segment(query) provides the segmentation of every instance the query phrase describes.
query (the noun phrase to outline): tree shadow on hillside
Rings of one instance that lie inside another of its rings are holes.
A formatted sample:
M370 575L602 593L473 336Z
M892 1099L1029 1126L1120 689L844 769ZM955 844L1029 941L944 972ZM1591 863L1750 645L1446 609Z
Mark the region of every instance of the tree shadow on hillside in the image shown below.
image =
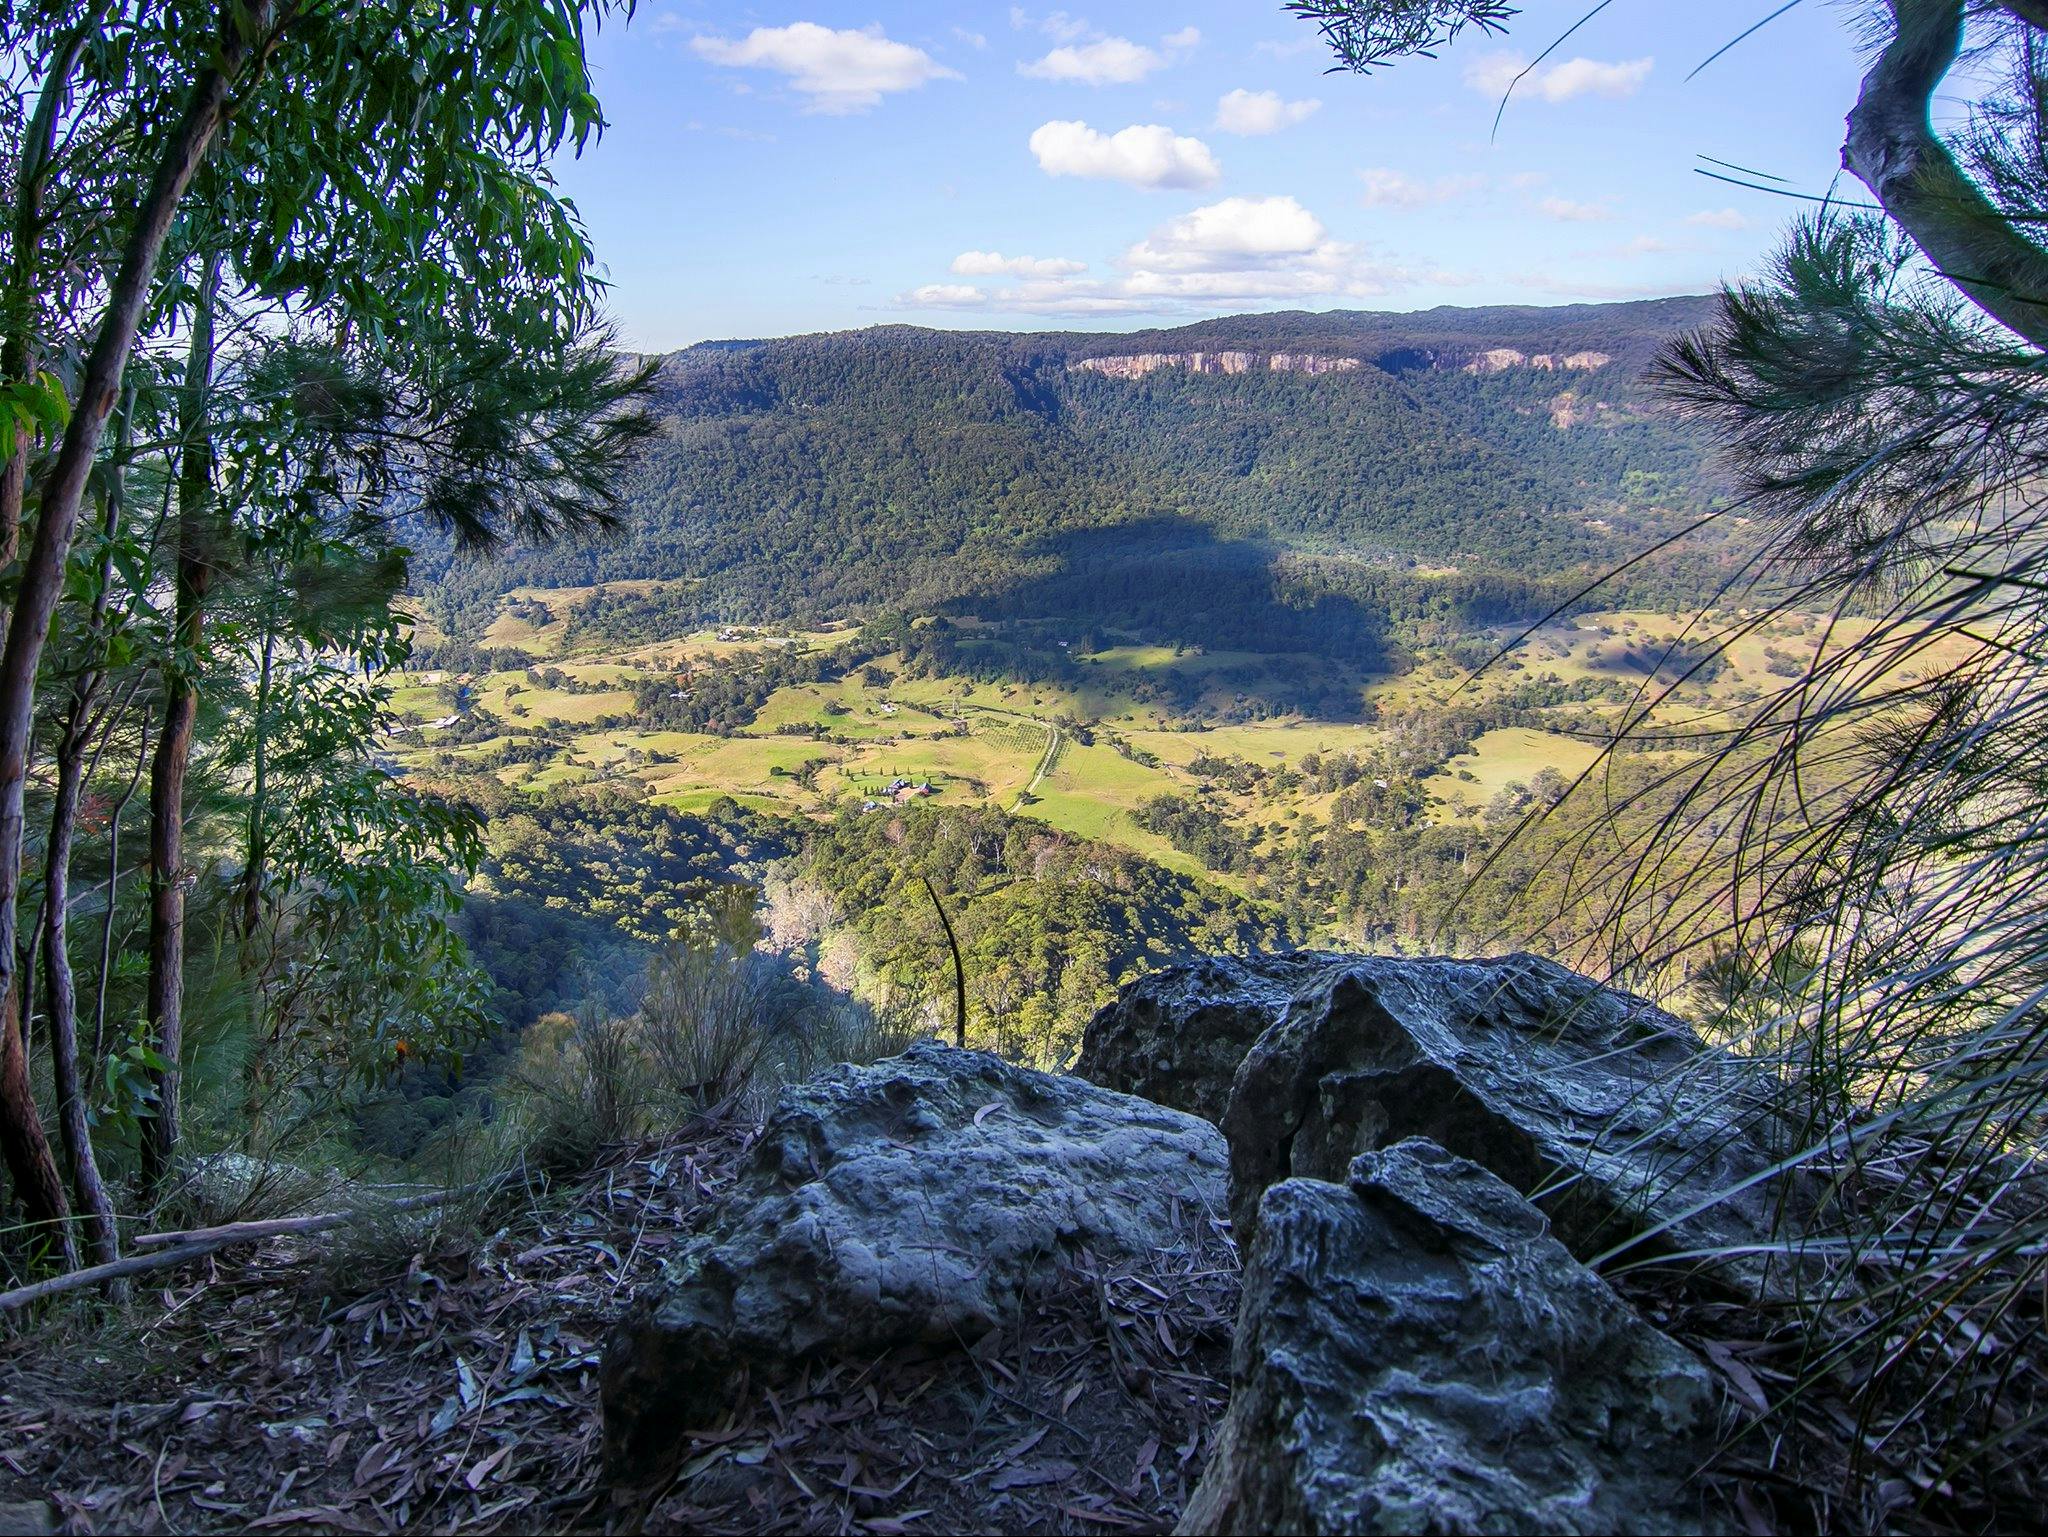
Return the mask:
M1026 553L1043 574L945 604L948 615L1002 623L1018 631L1062 631L1069 642L1114 635L1194 653L1248 653L1212 668L1159 668L1153 684L1189 703L1218 692L1241 697L1245 714L1300 713L1327 719L1358 720L1366 713L1358 685L1359 674L1386 668L1389 654L1384 615L1347 595L1313 588L1300 570L1288 570L1284 551L1266 543L1226 538L1192 518L1161 516L1053 536Z

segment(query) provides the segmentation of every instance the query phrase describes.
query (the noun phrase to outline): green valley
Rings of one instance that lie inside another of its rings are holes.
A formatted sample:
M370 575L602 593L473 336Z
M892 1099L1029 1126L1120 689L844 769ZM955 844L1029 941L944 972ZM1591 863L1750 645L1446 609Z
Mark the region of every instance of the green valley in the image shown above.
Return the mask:
M736 862L726 875L813 911L807 944L842 951L834 976L875 1003L943 1011L949 965L918 878L937 879L969 924L1021 874L1001 861L965 882L907 859L908 827L999 824L1038 844L1157 873L1197 925L1233 911L1292 939L1366 946L1490 945L1548 921L1533 893L1467 901L1464 887L1506 830L1595 762L1653 674L1668 684L1690 658L1684 635L1726 573L1715 536L1634 561L1714 503L1704 441L1643 379L1657 347L1706 312L1706 300L1553 309L1262 315L1129 336L871 331L697 347L655 362L655 435L628 470L618 532L464 563L430 537L413 561L418 634L384 746L396 768L502 816L508 804L642 804L705 826L740 815L773 828L780 861ZM1670 718L1758 697L1769 662L1762 642L1667 701ZM1131 971L1122 965L1082 991L1045 973L1032 987L1084 1013ZM1074 948L1085 920L1046 900L1030 943ZM848 864L854 846L894 872L884 914Z

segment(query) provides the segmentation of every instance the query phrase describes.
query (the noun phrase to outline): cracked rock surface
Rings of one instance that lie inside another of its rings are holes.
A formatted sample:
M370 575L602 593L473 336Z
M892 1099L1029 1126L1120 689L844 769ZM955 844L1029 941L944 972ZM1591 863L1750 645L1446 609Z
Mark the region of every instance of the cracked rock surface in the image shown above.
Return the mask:
M1292 1177L1265 1190L1256 1239L1247 1254L1229 1414L1178 1531L1185 1533L1344 1533L1697 1532L1723 1529L1687 1480L1714 1447L1717 1398L1704 1366L1648 1323L1550 1236L1541 1214L1500 1178L1428 1141L1414 1138L1355 1160L1343 1184Z

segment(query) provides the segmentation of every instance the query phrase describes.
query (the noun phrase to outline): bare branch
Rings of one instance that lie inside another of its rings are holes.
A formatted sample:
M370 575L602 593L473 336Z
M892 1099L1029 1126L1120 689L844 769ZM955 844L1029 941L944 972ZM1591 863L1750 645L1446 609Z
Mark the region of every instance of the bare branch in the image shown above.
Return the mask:
M2021 233L1959 166L1934 131L1930 119L1930 99L1957 59L1963 40L1965 0L1892 0L1894 35L1864 79L1841 158L1940 271L1987 314L2037 346L2048 348L2048 254ZM2031 22L2035 12L2048 13L2048 0L2015 0L2005 8Z

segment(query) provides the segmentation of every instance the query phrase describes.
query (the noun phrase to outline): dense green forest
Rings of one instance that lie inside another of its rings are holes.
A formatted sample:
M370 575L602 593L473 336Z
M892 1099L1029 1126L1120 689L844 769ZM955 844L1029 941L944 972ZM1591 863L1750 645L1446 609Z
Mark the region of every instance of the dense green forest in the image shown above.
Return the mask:
M812 833L787 877L792 889L782 899L801 903L806 890L824 896L827 911L858 940L861 969L950 1019L951 966L933 894L949 911L963 955L969 995L968 1036L974 1043L1019 1059L1056 1063L1070 1059L1086 1021L1118 985L1174 956L1282 947L1298 936L1277 910L1159 867L1122 849L1069 837L992 808L965 812L912 807L869 814L851 808Z
M663 425L624 480L622 534L458 565L445 543L426 538L414 578L444 629L473 636L509 587L662 581L580 623L618 640L655 638L713 620L811 621L893 609L1113 624L1161 637L1280 648L1369 648L1388 617L1532 618L1701 509L1714 494L1704 439L1646 389L1641 372L1658 342L1707 313L1704 299L1544 310L1254 316L1126 337L930 332L904 327L692 349L661 360L651 406ZM1170 365L1129 380L1075 366L1087 358L1253 348L1251 371L1222 376ZM1643 601L1698 592L1708 552L1632 572L1624 596ZM1503 347L1529 358L1599 357L1599 367L1473 366L1479 355ZM1279 372L1265 364L1278 353L1356 360L1348 372Z

